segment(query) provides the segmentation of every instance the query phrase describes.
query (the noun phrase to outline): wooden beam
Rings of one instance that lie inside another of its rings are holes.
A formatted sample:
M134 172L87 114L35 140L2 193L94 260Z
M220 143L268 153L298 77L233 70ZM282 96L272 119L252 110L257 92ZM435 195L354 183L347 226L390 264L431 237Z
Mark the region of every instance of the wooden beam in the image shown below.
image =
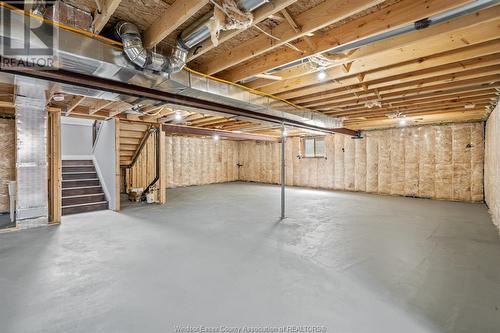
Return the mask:
M282 98L288 99L322 91L331 83L340 78L385 67L394 66L405 62L425 59L436 54L494 40L500 37L500 5L493 8L482 11L480 15L476 13L453 20L449 24L433 26L423 30L416 31L411 33L416 40L411 44L405 43L409 38L408 34L375 43L359 49L356 53L360 54L365 51L370 56L363 56L352 63L349 73L345 73L336 66L326 70L327 81L320 81L315 73L292 79L276 82L261 89L268 94L293 89L290 93L278 94ZM465 21L470 23L470 18L478 23L471 25L465 25L459 24ZM418 36L430 36L419 40ZM449 31L450 26L456 28ZM373 53L366 49L373 49ZM454 38L458 35L462 38ZM398 39L403 41L399 44ZM443 29L447 31L442 33Z
M483 45L479 48L474 47L470 48L464 48L434 55L425 59L421 59L395 66L379 69L365 73L365 82L375 86L379 83L394 80L408 80L412 77L415 78L428 76L440 73L444 74L460 68L466 69L475 68L483 64L494 64L500 57L500 52L496 53L500 48L500 39L494 43L489 43L489 45ZM318 105L341 92L347 90L344 88L353 88L356 83L353 77L337 78L338 85L335 88L333 82L319 92L298 97L292 99L294 103L308 107Z
M61 208L62 200L62 195L61 156L61 133L60 112L48 112L49 136L48 135L49 148L49 219L49 223L56 224L61 222L62 206Z
M286 8L281 11L281 12L283 16L295 32L296 33L302 33L302 29L301 28L295 21L290 14ZM309 49L314 49L314 47L312 43L307 35L304 35L303 37L306 42L307 42Z
M201 72L209 74L214 74L278 47L304 36L311 32L325 27L348 17L382 2L381 0L367 0L333 1L329 0L322 3L300 14L295 18L295 22L301 27L301 31L297 33L289 26L288 22L284 22L273 28L271 34L279 40L271 38L264 34L262 34L254 38L241 43L237 47L233 48L224 55L224 62L218 59L214 59L205 64L201 64L197 69Z
M120 155L120 143L121 145L120 136L120 120L116 118L114 119L115 129L115 190L115 211L120 211L120 196L121 192L120 190L121 186L121 182Z
M405 96L418 95L428 92L439 91L443 92L448 91L453 91L457 88L463 88L466 90L479 86L486 88L498 87L500 84L500 74L496 74L465 80L460 80L449 83L444 83L420 88L408 89L402 88L399 90L384 94L384 99L389 98ZM328 105L326 105L320 109L322 112L333 110L342 106L347 105L357 104L361 101L363 102L378 101L378 97L372 94L372 95L363 96L362 100L347 95L343 98L335 101Z
M144 44L146 48L152 48L164 39L195 14L210 1L207 0L176 0L166 11L166 12L159 16L157 20L144 32Z
M102 0L102 6L101 13L96 13L95 18L93 22L93 30L95 34L99 34L116 10L120 4L122 0Z
M245 133L237 133L228 131L208 129L204 128L183 126L178 125L164 124L162 126L162 130L168 133L177 134L195 135L204 136L210 136L217 135L222 138L227 138L241 140L269 141L275 142L279 139L275 137L257 135Z
M453 112L437 114L414 116L405 118L411 126L413 124L419 125L428 124L451 123L475 121L481 121L484 117L484 109L471 112ZM349 126L358 130L366 130L388 128L399 126L399 119L388 119L379 120L361 121L350 123Z
M351 43L370 36L388 31L393 29L433 15L470 2L470 0L403 0L386 8L355 19L337 27L324 31L317 31L310 39L311 43L315 45L314 50L307 50L308 42L304 41L299 42L293 45L306 52L300 54L290 49L284 48L271 52L259 58L249 62L240 68L235 68L219 75L221 78L235 82L270 70L307 57L325 52L333 48Z
M256 9L253 13L254 18L253 19L252 26L257 24L263 21L273 15L279 12L283 9L297 1L298 0L274 0L271 2L269 2ZM208 39L190 50L190 53L188 57L188 61L191 61L211 50L215 47L214 46L210 39ZM219 45L224 42L229 40L245 30L230 30L228 31L221 31L219 35Z
M450 96L468 96L471 94L494 93L497 86L485 85L478 84L480 85L472 85L451 89L431 91L429 92L423 92L419 94L399 95L387 97L384 98L383 103L403 103L423 100L430 98L438 99ZM325 110L323 113L335 116L336 113L344 111L351 107L359 107L360 105L359 101L355 101L352 103L331 108L332 111Z
M426 97L422 98L418 95L408 99L400 100L395 99L391 101L382 100L381 102L382 108L376 107L370 110L392 109L402 108L414 105L420 105L439 102L440 103L464 101L465 102L478 98L487 99L490 97L495 96L495 89L486 89L484 90L442 95L438 95L434 97ZM368 110L365 105L361 103L356 105L346 106L335 111L329 112L327 113L333 116L337 116L342 113L346 112L350 112L350 115L360 112L364 112Z
M95 105L90 107L89 110L89 115L92 115L104 109L110 107L113 103L114 105L115 101L101 100L99 100Z
M132 105L126 102L118 102L114 104L113 111L109 113L108 117L111 118L116 116L128 110L132 107Z
M256 77L259 78L267 80L276 81L281 81L283 79L282 77L269 74L257 74Z
M385 90L390 89L390 86L400 85L407 85L407 87L414 85L418 85L429 82L449 79L451 82L462 75L468 75L476 73L481 76L484 70L488 70L488 66L500 65L500 53L485 57L481 57L473 59L478 62L461 62L453 63L436 67L431 67L421 71L409 72L380 79L365 82L371 93L375 93L381 100L383 97L381 93ZM319 93L305 97L306 98L293 102L308 108L317 108L330 103L340 96L347 94L345 93L359 94L361 95L368 90L358 83L352 83L353 78L349 80L342 80L345 86L334 89L324 91L324 93ZM489 61L481 61L484 59L489 59Z
M65 115L66 116L70 115L72 111L84 101L86 97L84 96L74 96L74 97L71 103L67 105Z
M159 145L160 153L160 169L159 190L159 203L164 205L167 201L167 177L166 144L165 131L160 130L159 134L160 136L160 147Z

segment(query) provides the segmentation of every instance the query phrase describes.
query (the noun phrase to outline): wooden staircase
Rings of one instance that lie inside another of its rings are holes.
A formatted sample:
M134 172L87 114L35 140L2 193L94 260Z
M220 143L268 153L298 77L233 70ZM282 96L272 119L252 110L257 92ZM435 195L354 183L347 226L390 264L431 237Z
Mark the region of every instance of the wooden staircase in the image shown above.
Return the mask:
M138 150L143 139L147 133L149 126L144 124L121 123L120 126L120 166L127 166L131 164L134 156Z
M108 209L108 204L92 160L62 160L62 215L66 215Z

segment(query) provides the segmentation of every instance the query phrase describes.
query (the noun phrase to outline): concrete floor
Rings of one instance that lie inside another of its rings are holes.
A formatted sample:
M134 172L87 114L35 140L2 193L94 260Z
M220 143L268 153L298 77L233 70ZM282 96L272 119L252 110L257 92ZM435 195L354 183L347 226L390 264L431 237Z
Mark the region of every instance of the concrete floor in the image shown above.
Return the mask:
M500 239L484 205L293 188L288 190L288 219L279 224L279 187L253 184L232 183L169 190L167 206L130 206L120 213L105 211L65 217L61 226L0 235L0 320L2 332L176 332L176 326L239 326L317 325L326 327L328 332L500 332Z

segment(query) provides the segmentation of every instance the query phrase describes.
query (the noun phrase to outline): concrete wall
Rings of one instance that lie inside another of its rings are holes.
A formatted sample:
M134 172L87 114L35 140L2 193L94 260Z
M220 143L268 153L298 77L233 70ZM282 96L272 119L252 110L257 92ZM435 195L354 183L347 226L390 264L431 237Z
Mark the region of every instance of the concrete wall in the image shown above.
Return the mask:
M490 210L494 224L500 229L500 109L497 103L497 105L487 121L486 126L485 158L485 177L484 181L485 187L485 198Z
M65 117L61 117L61 147L63 160L65 156L71 156L82 155L88 156L92 155L92 120Z
M15 149L16 145L15 134L15 120L0 119L0 212L9 212L8 180L15 180L16 160Z
M171 188L183 186L196 185L234 181L238 180L238 142L226 140L222 140L216 141L210 138L202 138L171 136L167 136L165 145L167 166L167 188Z
M366 132L364 139L354 140L345 135L326 136L327 158L296 158L302 151L300 138L290 138L286 144L287 184L291 185L365 192L451 200L479 202L483 200L483 165L484 147L482 123L469 123L438 126L409 127ZM240 180L270 183L279 183L279 144L244 141L239 143L239 162L244 165L240 168Z

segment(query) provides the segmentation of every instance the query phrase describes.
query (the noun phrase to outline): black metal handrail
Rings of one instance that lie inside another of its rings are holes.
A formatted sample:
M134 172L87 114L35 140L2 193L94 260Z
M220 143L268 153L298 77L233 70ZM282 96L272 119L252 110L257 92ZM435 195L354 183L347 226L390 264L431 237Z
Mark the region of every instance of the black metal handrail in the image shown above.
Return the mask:
M142 197L146 197L145 196L150 190L152 186L154 186L159 179L160 175L160 141L161 137L160 134L160 130L159 128L155 128L156 142L155 153L156 151L156 160L155 177L152 181L146 188L143 192Z
M132 160L130 164L126 166L126 169L129 169L133 167L137 161L137 160L145 146L147 141L152 134L156 134L155 146L156 162L155 173L155 177L145 189L142 193L141 200L145 198L145 196L150 190L152 186L154 186L159 179L160 175L160 129L156 127L150 126L149 127L146 133L143 137L140 143L138 148L134 154Z

